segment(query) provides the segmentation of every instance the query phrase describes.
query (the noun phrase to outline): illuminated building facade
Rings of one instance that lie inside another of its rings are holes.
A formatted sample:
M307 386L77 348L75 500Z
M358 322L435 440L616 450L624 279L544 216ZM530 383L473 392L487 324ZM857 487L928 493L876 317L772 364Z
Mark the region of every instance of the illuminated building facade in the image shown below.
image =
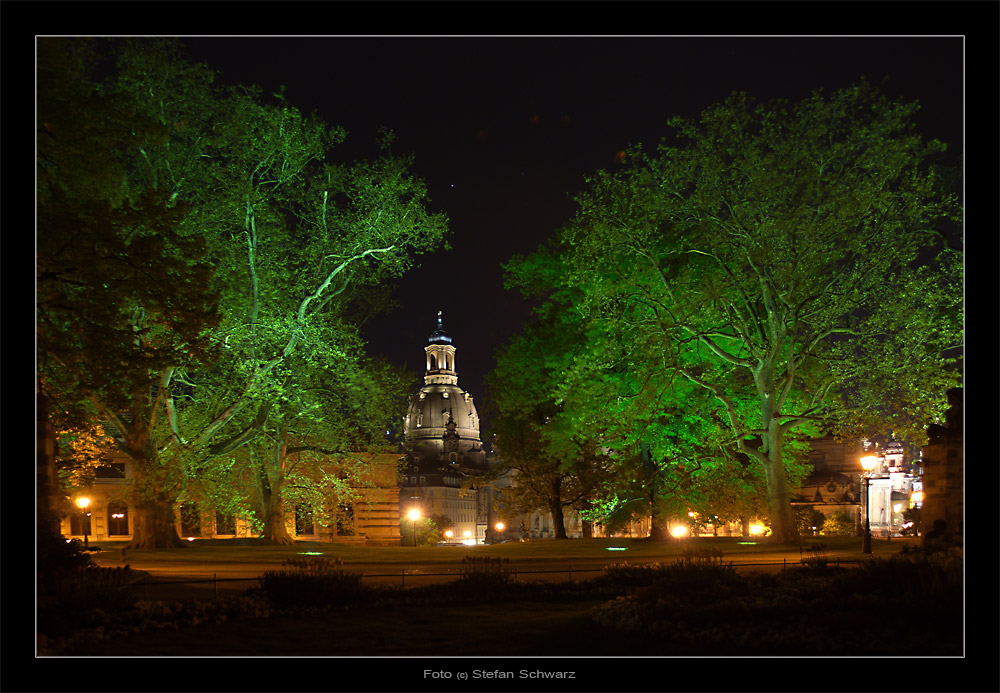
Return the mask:
M854 520L857 531L861 531L867 513L873 538L899 536L907 523L904 513L914 507L920 507L922 485L920 461L907 462L903 444L891 439L881 446L866 439L840 442L831 437L812 440L809 458L812 471L793 496L792 506L811 506L828 517L837 512L845 513ZM878 458L869 480L867 504L863 492L861 459L864 455Z
M400 507L404 517L412 509L417 509L424 518L434 515L446 515L454 524L453 537L455 541L484 542L493 516L492 487L484 484L474 488L467 480L486 471L487 459L480 437L480 419L472 396L459 387L455 347L450 336L445 332L440 311L436 326L425 347L425 365L424 386L411 398L404 422L404 444L406 455L400 478Z

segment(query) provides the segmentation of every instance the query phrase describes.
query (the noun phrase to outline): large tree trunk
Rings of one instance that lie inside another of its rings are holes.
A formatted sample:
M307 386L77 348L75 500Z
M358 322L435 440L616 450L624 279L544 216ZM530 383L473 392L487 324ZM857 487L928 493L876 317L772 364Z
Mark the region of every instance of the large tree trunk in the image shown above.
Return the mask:
M264 517L264 525L262 537L265 541L281 545L294 545L294 538L289 534L286 523L284 504L280 494L262 490Z
M56 464L58 453L58 445L54 427L50 419L48 398L43 393L37 393L36 399L37 405L37 456L36 460L37 526L39 535L59 535L61 519L60 510L60 492Z
M669 540L670 536L667 530L667 524L666 519L662 516L662 512L655 501L655 492L651 492L650 497L651 504L650 521L650 530L649 539L657 541L664 541Z
M766 477L771 534L768 539L770 543L800 543L800 538L791 512L790 497L782 450L783 436L779 419L779 400L778 393L779 385L775 380L772 370L768 367L755 373L755 380L761 400L761 419L765 433L760 450L764 457L763 461Z
M589 521L583 520L581 521L582 535L583 538L593 538L593 523Z
M186 545L177 533L174 507L176 503L179 489L157 473L158 460L142 453L133 453L132 457L135 474L133 481L132 493L134 510L132 514L132 538L127 549L149 549L178 548Z
M257 484L260 496L262 515L264 525L262 538L266 541L281 545L294 545L294 538L289 534L286 523L283 489L285 481L285 466L287 451L284 442L284 428L278 427L279 438L276 442L272 458L272 467L268 469L268 461L260 460L255 466L257 477Z
M768 538L771 543L800 543L800 539L791 510L786 470L783 461L779 459L776 463L773 459L765 467L767 481L769 514L771 533Z
M554 539L567 539L561 494L561 488L562 478L558 477L552 481L551 495L549 501L549 508L553 519L555 535Z
M771 533L768 538L771 543L800 543L800 537L791 510L789 488L782 452L781 435L775 418L772 422L767 438L768 442L767 461L765 465Z
M186 543L182 541L176 530L174 506L174 499L167 498L165 494L160 493L152 498L137 500L131 517L133 537L126 549L156 549L185 547Z

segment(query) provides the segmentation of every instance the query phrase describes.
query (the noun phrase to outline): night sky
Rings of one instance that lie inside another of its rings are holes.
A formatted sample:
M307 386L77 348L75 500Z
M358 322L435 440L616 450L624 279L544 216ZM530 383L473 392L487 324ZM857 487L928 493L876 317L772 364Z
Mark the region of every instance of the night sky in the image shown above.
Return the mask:
M361 38L357 37L225 38L187 37L190 56L221 72L224 82L255 83L270 93L285 84L290 104L349 130L347 142L339 148L344 157L373 156L379 126L391 128L397 137L393 152L415 155L414 172L428 183L432 207L449 215L453 250L422 257L421 266L402 277L395 295L400 307L365 326L370 350L422 375L424 346L440 309L456 346L459 384L483 404L485 375L495 365L494 352L515 335L530 313L517 292L504 290L502 267L514 254L532 252L574 215L571 195L582 191L584 175L616 165L615 155L635 142L653 146L668 133L666 121L674 115L692 117L737 89L763 100L779 97L797 101L819 86L830 91L856 83L863 75L893 95L921 101L920 125L925 135L949 142L957 158L963 145L963 38L567 38Z

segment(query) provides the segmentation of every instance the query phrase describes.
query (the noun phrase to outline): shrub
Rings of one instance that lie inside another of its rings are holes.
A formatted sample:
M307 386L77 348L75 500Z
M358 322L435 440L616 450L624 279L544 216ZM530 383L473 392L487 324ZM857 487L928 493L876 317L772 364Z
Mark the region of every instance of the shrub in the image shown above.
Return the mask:
M510 583L513 576L509 564L509 559L489 556L465 556L460 567L458 583L467 585L472 584L478 587L501 585L506 585Z
M855 523L853 518L845 512L839 511L831 514L824 523L821 534L827 536L852 536L855 532Z
M63 636L83 628L99 625L111 615L131 609L138 597L132 586L135 576L128 566L117 568L102 568L94 566L87 566L82 568L66 568L49 572L39 576L37 601L38 631L49 637Z
M361 573L345 571L341 559L325 557L307 557L303 558L288 559L283 562L284 569L265 571L260 578L261 587L273 605L278 608L337 606L353 605L370 601L371 593L363 587Z

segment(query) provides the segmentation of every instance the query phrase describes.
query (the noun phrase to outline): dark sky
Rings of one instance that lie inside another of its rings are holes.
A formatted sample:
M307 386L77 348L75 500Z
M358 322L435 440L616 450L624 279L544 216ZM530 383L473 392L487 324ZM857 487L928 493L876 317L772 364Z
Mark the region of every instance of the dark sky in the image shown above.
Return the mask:
M865 78L884 85L889 94L921 101L920 125L926 135L948 141L956 153L963 149L963 38L690 38L356 38L186 38L189 54L222 72L225 81L256 83L270 92L285 84L289 101L305 112L317 111L326 121L349 130L344 154L371 157L379 125L396 131L395 152L415 154L414 172L427 181L434 209L448 213L453 250L429 256L398 283L399 309L367 325L370 350L422 374L423 348L440 309L456 346L460 385L482 403L484 375L494 366L493 353L516 333L530 313L516 292L503 290L502 267L514 254L532 252L575 212L569 195L581 191L585 174L615 165L615 154L632 143L656 144L667 133L666 120L675 115L692 117L737 89L761 100L779 97L797 100L819 87L832 91Z

